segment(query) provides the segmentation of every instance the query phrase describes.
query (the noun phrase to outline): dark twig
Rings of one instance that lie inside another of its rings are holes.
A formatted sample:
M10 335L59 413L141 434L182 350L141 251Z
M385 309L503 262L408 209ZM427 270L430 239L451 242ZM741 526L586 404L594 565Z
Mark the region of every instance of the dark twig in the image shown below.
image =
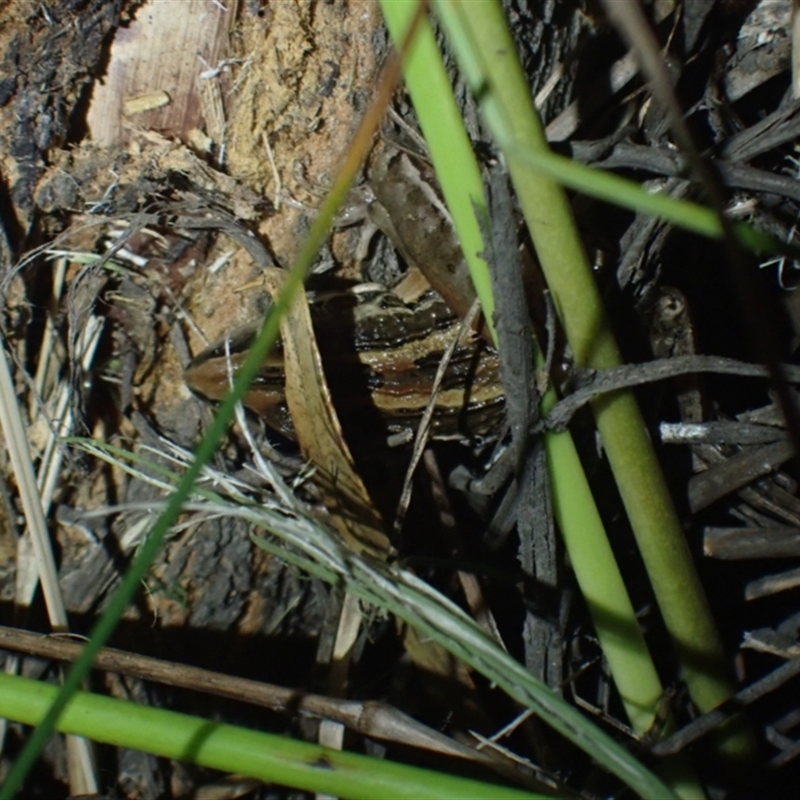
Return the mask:
M601 372L585 371L580 388L556 404L544 421L544 429L561 430L565 429L576 412L599 394L694 373L709 373L735 375L745 377L771 378L772 373L768 367L723 357L702 355L691 355L656 360L640 364L631 364L613 368ZM780 371L788 383L800 383L800 367L783 364Z
M743 707L751 704L765 695L777 689L800 672L800 658L795 658L775 670L765 677L737 693L730 701L700 717L671 736L655 745L651 752L658 757L664 757L676 754L693 742L709 733L739 711Z

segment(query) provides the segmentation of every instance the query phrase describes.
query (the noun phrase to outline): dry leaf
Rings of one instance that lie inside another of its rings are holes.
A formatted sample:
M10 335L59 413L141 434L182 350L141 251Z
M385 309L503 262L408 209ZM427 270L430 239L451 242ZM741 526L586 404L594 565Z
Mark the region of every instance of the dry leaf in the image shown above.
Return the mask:
M314 336L306 294L301 292L295 298L292 306L281 321L286 386L285 396L301 451L316 467L315 482L320 486L333 523L346 542L358 553L366 553L384 559L392 550L380 515L373 505L357 471L352 457L343 437L323 372L321 359ZM282 290L285 273L278 269L270 268L265 271L265 286L274 299Z
M300 292L281 323L286 381L286 398L299 444L304 455L316 465L315 482L321 487L334 524L346 542L357 552L385 558L391 550L390 542L384 533L382 519L370 500L345 441L330 397L314 335L306 295ZM412 628L404 626L404 646L412 660L420 668L457 681L468 688L473 686L467 667L456 659L435 641L428 639L422 641ZM274 298L282 289L285 272L270 267L264 272L267 289Z

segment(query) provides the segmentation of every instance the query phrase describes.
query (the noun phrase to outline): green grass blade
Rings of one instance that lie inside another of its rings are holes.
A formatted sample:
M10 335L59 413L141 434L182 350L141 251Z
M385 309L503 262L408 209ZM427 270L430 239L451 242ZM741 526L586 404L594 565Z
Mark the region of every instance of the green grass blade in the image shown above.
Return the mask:
M327 748L274 735L84 692L75 693L57 723L57 730L81 735L99 742L129 748L226 772L240 773L266 782L287 785L306 791L365 800L435 798L442 800L460 800L471 797L492 800L532 800L542 796L519 790ZM56 686L0 672L0 706L4 717L29 725L39 725L52 705L58 691Z
M492 316L494 307L487 265L480 255L484 248L475 208L486 214L486 202L481 174L452 91L448 76L442 64L435 38L427 19L423 19L416 32L413 44L403 62L403 72L407 85L411 88L415 110L436 171L445 201L454 223L484 315L494 336ZM384 16L396 47L402 40L418 4L390 1L381 3Z
M470 64L472 87L480 97L485 117L498 142L515 144L505 152L509 170L560 318L577 364L602 369L620 364L619 351L605 319L603 306L561 185L531 169L521 152L547 152L547 143L499 3L487 2L464 4L441 0L434 4L452 34L459 60ZM690 694L700 710L705 712L729 698L734 690L727 674L725 655L676 512L647 431L631 392L617 392L592 404L603 442L665 622L670 631ZM751 751L751 738L741 731L726 740L727 751L739 757Z
M663 690L652 662L606 536L570 435L566 433L547 435L548 454L555 496L554 510L570 551L574 552L573 565L594 619L597 630L634 730L643 733L654 723L657 704ZM443 192L449 204L454 196L458 198L460 176L479 172L471 146L459 147L457 162L452 157L455 148L448 147L449 142L468 142L433 35L428 31L423 45L416 46L404 66L404 74L425 138L434 137L438 145L430 147L433 162L441 184L453 188ZM383 7L387 23L395 41L399 41L414 9L415 3L388 2ZM465 207L474 199L476 189L472 188L470 194L462 191L461 201ZM449 158L440 160L436 155L444 149ZM452 213L460 237L459 217ZM438 111L443 108L453 109L443 117ZM494 675L493 680L503 686L503 680ZM474 226L474 211L468 221ZM604 565L600 574L597 569L598 564ZM555 401L554 394L549 400L550 405Z

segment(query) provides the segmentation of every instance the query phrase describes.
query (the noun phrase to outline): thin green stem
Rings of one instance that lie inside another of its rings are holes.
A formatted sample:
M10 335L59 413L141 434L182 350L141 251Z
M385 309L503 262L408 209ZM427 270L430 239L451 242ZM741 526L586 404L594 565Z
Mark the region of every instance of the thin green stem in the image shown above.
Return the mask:
M498 142L515 145L503 152L550 290L577 364L602 369L620 364L620 356L610 328L564 192L559 183L536 172L520 153L547 152L548 146L499 3L490 1L466 4L440 0L434 6L460 35L457 51L461 60L463 49L470 52L470 80L480 99L484 116ZM727 673L727 661L677 515L647 431L632 392L620 391L595 401L593 409L603 443L662 614L674 643L689 692L700 711L709 711L731 696L734 690ZM731 749L745 754L752 744L746 733L729 740Z
M456 800L467 797L479 797L491 800L532 800L543 796L496 784L485 783L361 755L343 752L279 736L219 723L196 717L77 691L57 722L57 730L87 737L99 742L129 748L222 771L240 773L266 782L292 786L305 791L366 800L433 798ZM49 684L0 673L0 703L7 718L29 725L39 725L54 703L58 688Z

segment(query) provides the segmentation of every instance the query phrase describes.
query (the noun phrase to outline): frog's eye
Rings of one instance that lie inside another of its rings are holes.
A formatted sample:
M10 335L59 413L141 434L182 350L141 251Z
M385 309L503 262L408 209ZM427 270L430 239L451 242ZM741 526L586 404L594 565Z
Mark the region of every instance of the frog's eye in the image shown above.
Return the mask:
M386 292L377 301L380 309L389 311L399 309L406 309L407 307L405 303L396 295L392 293Z

